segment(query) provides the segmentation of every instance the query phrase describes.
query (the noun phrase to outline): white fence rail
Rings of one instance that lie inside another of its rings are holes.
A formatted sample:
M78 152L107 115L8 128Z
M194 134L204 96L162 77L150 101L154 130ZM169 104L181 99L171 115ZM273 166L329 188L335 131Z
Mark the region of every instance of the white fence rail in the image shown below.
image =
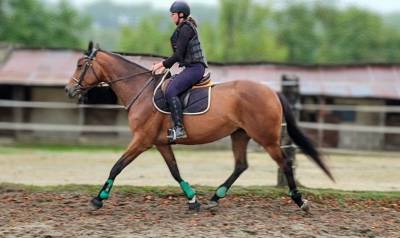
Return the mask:
M53 102L35 102L27 101L7 100L0 100L0 107L7 108L31 108L52 109L72 109L87 108L108 109L123 109L124 107L120 105L97 104L93 105L77 104L73 103Z
M120 105L98 104L93 104L89 105L81 104L58 102L34 102L28 101L6 100L0 100L0 107L13 108L32 108L55 109L69 109L88 108L111 109L123 109L124 107ZM316 111L320 110L331 111L347 111L370 112L379 112L400 113L400 106L378 106L356 105L327 105L307 104L298 105L300 110Z
M76 125L54 124L49 124L27 123L1 122L0 122L0 130L12 130L16 131L20 130L37 131L47 131L70 132L128 132L130 131L128 126L119 126L115 125L111 126L95 125L97 126L91 125Z
M120 125L113 125L109 126L103 125L77 125L55 124L28 123L16 122L0 122L0 130L31 130L35 131L86 132L125 132L129 131L128 126ZM117 105L86 105L70 103L56 102L34 102L26 101L4 100L0 100L0 108L22 108L45 109L117 109L124 110L123 106ZM368 132L392 134L400 134L400 127L378 126L339 124L303 122L299 122L300 127L306 129L313 129L321 131L339 131L362 132ZM349 111L387 113L400 113L400 106L362 106L322 105L324 106L309 104L299 105L300 110L316 111L320 110L329 111Z
M348 111L367 112L377 112L396 113L400 113L400 106L378 106L356 105L322 105L322 106L314 104L303 104L305 105L300 105L299 109L301 110L316 111L322 110L329 111Z
M362 132L371 132L376 133L395 134L400 134L400 127L396 127L376 126L369 126L357 125L339 124L321 123L299 122L300 127L306 129L311 129L327 131L341 131Z

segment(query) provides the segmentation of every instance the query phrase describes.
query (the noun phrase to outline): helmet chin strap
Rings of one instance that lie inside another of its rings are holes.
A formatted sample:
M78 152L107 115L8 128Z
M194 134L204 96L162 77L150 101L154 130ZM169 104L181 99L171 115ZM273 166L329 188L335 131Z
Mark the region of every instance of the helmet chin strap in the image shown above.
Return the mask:
M177 23L175 24L178 25L182 22L184 21L181 19L185 19L184 15L183 17L180 17L178 14L178 19L179 19Z

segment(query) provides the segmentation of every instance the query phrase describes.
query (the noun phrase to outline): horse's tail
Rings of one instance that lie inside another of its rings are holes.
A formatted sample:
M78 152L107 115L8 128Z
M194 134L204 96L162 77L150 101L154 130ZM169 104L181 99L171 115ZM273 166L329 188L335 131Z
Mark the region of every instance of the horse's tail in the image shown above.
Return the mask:
M297 146L307 155L312 158L312 159L326 174L332 181L335 181L329 169L326 165L322 159L321 155L312 142L300 129L297 124L295 118L288 102L286 98L283 94L279 93L278 92L278 96L282 105L285 119L286 120L287 130L290 137Z

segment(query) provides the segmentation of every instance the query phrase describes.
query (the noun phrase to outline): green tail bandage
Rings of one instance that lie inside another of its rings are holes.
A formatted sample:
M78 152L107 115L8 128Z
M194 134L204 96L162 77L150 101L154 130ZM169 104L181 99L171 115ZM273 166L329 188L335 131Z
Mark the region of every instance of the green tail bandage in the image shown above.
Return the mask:
M101 192L100 191L99 197L104 200L104 199L108 199L110 197L110 193L113 185L113 181L112 179L108 179L105 184Z
M226 196L227 188L225 186L221 186L223 187L218 188L216 192L216 195L221 198L225 197Z
M193 189L191 187L186 181L182 181L180 184L180 186L183 191L185 195L188 199L192 199L196 194L196 191Z

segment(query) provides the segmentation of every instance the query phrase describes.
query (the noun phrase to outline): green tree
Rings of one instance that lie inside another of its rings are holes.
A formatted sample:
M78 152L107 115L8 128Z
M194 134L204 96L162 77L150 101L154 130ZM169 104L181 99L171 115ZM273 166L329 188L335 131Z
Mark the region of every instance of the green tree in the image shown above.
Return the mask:
M49 32L51 39L47 46L56 47L70 47L72 48L82 46L86 46L86 42L82 37L86 32L90 30L90 20L88 17L82 16L65 0L62 0L58 5L56 9L52 9L52 15L51 13L52 20L49 24Z
M383 51L384 55L385 62L395 62L399 63L400 61L400 31L395 28L388 27L384 29L381 37L384 39L384 46L381 50Z
M126 26L121 27L121 38L119 48L124 51L143 53L157 54L162 55L167 55L171 54L171 51L169 41L170 36L173 30L173 25L170 20L165 17L160 16L156 15L152 15L146 17L142 19L136 27Z
M317 1L312 1L307 3L297 1L290 3L280 11L276 12L276 27L278 34L279 41L286 45L289 51L287 61L295 63L349 63L372 62L392 62L399 59L399 48L398 44L400 31L394 27L385 24L381 16L367 10L355 7L343 9L338 8L335 2Z
M9 9L7 13L8 24L5 27L7 32L5 40L10 42L23 44L28 46L32 45L36 45L40 42L46 41L46 35L42 33L38 34L37 32L47 32L47 27L46 22L50 21L40 2L36 1L14 0L16 1L7 1Z
M379 17L357 8L352 8L341 12L334 9L330 10L325 8L323 12L319 12L320 20L323 26L322 39L322 45L319 54L318 60L325 62L358 62L372 57L375 58L379 55L374 55L376 50L372 49L379 46L379 35L382 27ZM325 14L330 11L332 14Z
M288 62L315 63L317 51L320 43L316 31L316 19L313 13L313 11L310 5L295 2L295 3L289 5L283 10L276 13L277 35L279 39L288 49L288 56L286 59Z
M4 39L5 35L5 25L7 25L5 13L4 8L5 10L5 0L0 0L0 22L2 26L0 28L0 41L2 41Z
M258 1L246 0L220 0L218 18L202 17L198 30L208 60L213 61L233 62L242 61L258 61L263 60L310 64L317 63L389 62L400 61L400 30L392 24L386 24L381 16L367 10L353 7L344 9L339 8L336 1L289 1L278 10L274 10L270 5L262 4ZM136 24L122 27L121 30L119 48L124 51L170 55L172 51L168 40L175 27L165 13L160 14L153 11L153 14L140 18Z
M270 8L254 4L249 0L232 1L222 0L220 10L220 17L217 25L212 18L208 21L200 22L198 29L203 47L208 60L215 61L242 61L271 60L273 59L281 61L285 59L286 55L286 49L278 43L273 33L268 26L268 20L270 16ZM142 19L137 26L124 26L121 30L121 37L119 48L124 51L170 55L171 51L169 39L174 29L174 25L165 16L152 15Z
M270 29L271 13L270 7L257 4L249 0L231 1L233 0L220 0L220 11L219 28L215 29L215 34L219 35L217 45L220 47L214 52L218 52L215 59L225 61L243 61L248 60L252 61L263 60L274 60L281 61L285 59L287 53L286 48L279 43L272 30Z
M3 0L3 4L6 5L5 18L6 18L4 26L5 32L1 40L29 47L78 47L83 45L80 36L90 25L89 19L80 16L65 0L60 2L56 8L46 8L42 2L38 0Z
M385 24L385 25L382 36L385 40L385 48L384 50L386 59L390 62L400 62L400 43L399 45L400 39L400 12L389 14L386 16L384 16L383 20Z

